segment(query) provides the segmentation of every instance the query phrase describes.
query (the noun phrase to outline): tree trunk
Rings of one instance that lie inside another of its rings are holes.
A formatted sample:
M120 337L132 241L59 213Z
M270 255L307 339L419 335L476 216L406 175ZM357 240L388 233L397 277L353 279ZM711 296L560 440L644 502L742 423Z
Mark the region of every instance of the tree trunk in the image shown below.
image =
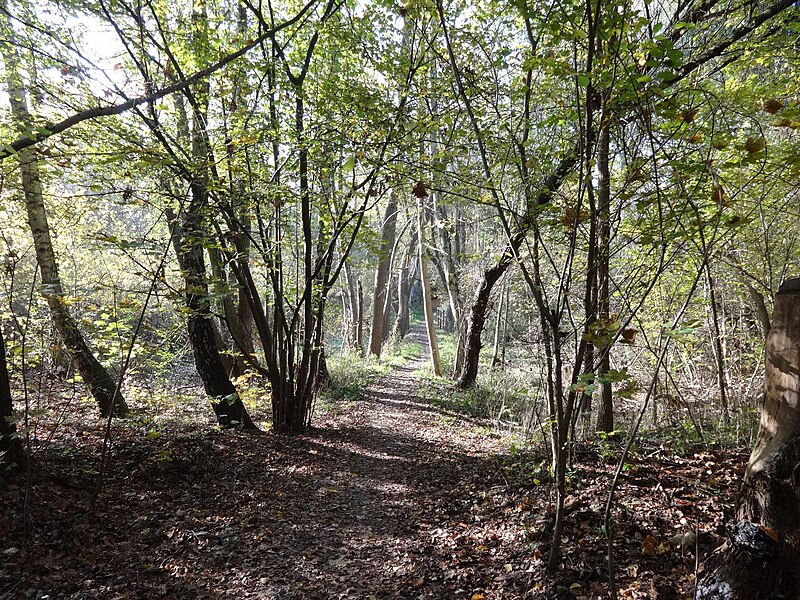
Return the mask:
M389 285L391 261L391 254L395 241L396 234L397 204L396 192L392 190L385 212L381 230L381 243L375 277L375 282L373 298L372 324L369 347L369 354L380 358L382 344L386 337L385 332L387 321L387 298L389 294Z
M243 306L237 289L236 302L232 293L224 293L221 300L221 304L223 319L233 345L234 354L223 359L229 373L234 377L240 376L246 372L248 361L235 353L249 356L250 360L255 360L252 336L252 331L248 329L243 318L243 314L248 315L251 320L253 316L248 312L242 313L247 302ZM217 248L209 248L209 259L214 277L218 279L223 287L228 287L232 282L224 266L222 252Z
M764 295L753 287L749 282L745 281L744 283L755 306L754 308L760 328L765 338L768 334L771 327L769 311L767 308Z
M359 278L356 283L356 309L354 319L355 317L356 329L356 346L358 350L358 354L363 357L363 351L364 345L363 341L364 337L364 295L362 282Z
M230 428L257 429L248 414L223 364L217 344L217 337L210 309L203 246L204 237L200 214L205 190L198 182L193 188L193 206L185 217L182 227L183 239L180 262L185 278L187 308L191 311L188 320L188 332L198 374L202 380L205 392L210 397L213 409L221 427Z
M356 282L349 262L345 262L343 270L345 279L345 285L343 291L343 306L347 309L343 311L343 320L345 320L343 331L345 347L350 351L355 351L359 357L363 357L363 311L361 307L361 302L363 299L363 292L360 280Z
M52 242L44 200L40 173L39 154L33 146L20 151L18 155L26 210L42 281L41 292L46 299L55 326L82 377L97 402L102 415L107 416L110 412L119 417L126 414L128 409L123 397L117 388L117 381L93 355L70 313L64 300L64 295ZM19 58L13 40L13 30L8 19L6 3L2 2L0 6L0 27L10 44L4 45L2 51L6 69L6 83L13 118L19 131L23 133L31 130L34 124L27 103L28 92L22 80Z
M442 370L433 314L433 297L428 272L427 263L428 259L425 239L424 208L423 202L419 202L418 218L419 257L420 265L420 277L422 285L422 292L427 334L429 345L431 361L435 376L442 376Z
M439 210L444 226L440 227L441 238L448 296L454 320L454 328L456 336L456 349L453 366L452 377L456 380L460 375L463 365L466 346L466 328L462 288L460 282L460 266L463 260L461 249L462 242L461 238L462 234L457 207L452 217L447 213L443 204L439 203Z
M409 245L403 255L399 273L397 285L398 303L398 312L396 324L396 330L399 337L403 339L410 329L410 297L411 287L410 266L411 260L416 244L416 236L413 234Z
M192 108L191 131L184 131L191 141L191 156L194 164L190 181L191 200L183 215L180 228L173 227L173 238L185 284L185 299L189 314L187 327L196 367L219 424L223 428L257 429L240 398L223 363L218 344L219 335L212 317L204 255L207 236L205 227L209 196L209 165L214 164L206 128L209 93L209 84L207 79L184 91ZM209 24L205 0L195 0L192 7L191 30L193 49L198 65L207 62L209 47Z
M457 386L463 390L476 384L479 361L482 344L481 339L486 320L486 316L493 287L502 276L513 261L525 237L524 233L518 233L510 241L504 253L497 264L484 271L483 279L478 287L471 311L471 316L467 334L467 339L462 370Z
M738 502L737 521L730 529L730 539L724 548L709 565L711 571L699 582L697 600L762 600L782 598L796 598L800 587L800 448L800 278L786 281L776 293L772 327L766 341L764 398L759 435L749 460Z
M476 381L481 347L481 335L484 329L489 301L493 287L516 258L523 243L535 220L535 208L549 203L553 194L560 186L577 162L577 155L569 153L560 162L553 172L547 177L538 193L530 195L529 202L530 210L519 222L519 230L510 237L503 252L497 263L484 271L483 277L477 288L471 311L463 366L457 386L462 389L473 386Z
M19 470L24 464L25 456L20 439L17 435L16 424L9 420L13 412L13 401L11 391L6 359L6 351L2 331L0 331L0 480L4 473Z
M499 296L496 314L493 345L491 363L492 368L500 367L500 370L504 370L504 360L501 356L501 346L505 352L506 334L506 328L508 320L508 286L507 281L504 281Z
M610 315L610 257L611 229L610 216L611 192L610 163L610 134L608 118L603 118L599 133L597 158L599 175L597 245L597 309L600 316L606 320ZM612 346L601 348L597 373L600 382L600 406L597 424L597 431L609 433L614 432L614 420L612 387L610 382L601 380L606 379L610 369L610 354Z
M722 333L718 308L715 282L712 276L708 259L705 263L706 278L708 286L713 334L712 347L717 370L717 380L720 397L720 403L723 415L723 420L725 424L729 424L729 405L728 400L725 356L722 339Z

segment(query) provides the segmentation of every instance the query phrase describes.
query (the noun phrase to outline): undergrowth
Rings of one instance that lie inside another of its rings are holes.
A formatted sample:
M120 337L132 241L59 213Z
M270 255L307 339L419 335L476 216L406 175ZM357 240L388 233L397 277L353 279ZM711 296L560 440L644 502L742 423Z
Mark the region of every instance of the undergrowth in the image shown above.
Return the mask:
M373 357L363 358L353 354L339 355L328 359L328 367L331 380L328 386L320 392L320 400L323 407L331 403L346 401L355 401L363 397L368 386L379 378L387 374L393 369L420 355L422 347L418 344L391 337L384 346L381 360Z

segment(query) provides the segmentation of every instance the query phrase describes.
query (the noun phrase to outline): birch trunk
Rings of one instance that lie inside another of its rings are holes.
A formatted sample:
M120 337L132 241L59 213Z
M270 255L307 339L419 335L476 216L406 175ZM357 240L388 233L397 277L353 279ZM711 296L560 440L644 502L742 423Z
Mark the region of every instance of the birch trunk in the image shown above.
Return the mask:
M47 302L56 329L83 379L89 387L103 417L111 413L117 416L125 415L128 410L124 398L119 391L116 380L94 356L67 307L53 247L44 199L40 173L39 154L35 147L28 147L18 153L22 187L28 220L42 282L41 291ZM28 107L28 92L21 76L20 61L14 42L13 29L9 20L6 3L0 1L0 29L10 43L2 46L2 53L6 69L6 83L13 120L22 136L33 128L33 119Z

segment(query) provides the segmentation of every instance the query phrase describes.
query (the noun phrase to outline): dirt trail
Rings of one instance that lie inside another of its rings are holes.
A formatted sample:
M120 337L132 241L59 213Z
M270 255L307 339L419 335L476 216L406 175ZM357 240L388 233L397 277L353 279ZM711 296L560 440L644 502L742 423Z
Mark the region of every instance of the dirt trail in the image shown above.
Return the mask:
M36 478L28 491L24 479L0 487L0 598L117 600L251 598L266 600L544 600L559 599L592 600L609 597L602 518L607 486L616 463L613 447L588 440L575 446L576 462L570 475L562 566L552 579L543 577L551 522L545 458L535 453L498 457L510 444L484 422L449 413L421 398L415 372L427 358L419 357L373 385L362 401L338 403L317 420L317 429L304 436L255 435L214 429L205 402L172 404L178 418L199 410L192 418L152 421L152 407L138 420L117 423L107 484L94 512L88 506L96 481L104 424L87 412L59 425L53 438L34 455L42 469L62 479ZM672 539L700 531L697 544L704 555L722 541L747 453L699 451L681 457L660 446L643 457L632 456L618 490L616 549L619 598L683 599L692 596L695 574L694 545L674 547ZM22 515L26 497L29 502L28 538ZM48 439L44 426L36 439Z
M426 354L397 369L370 388L368 395L334 423L330 423L312 440L307 440L316 452L320 486L307 501L316 505L313 515L300 521L293 537L302 555L301 563L275 593L275 598L470 598L481 590L475 581L458 581L473 569L463 570L453 563L454 538L462 534L474 503L479 503L476 481L485 486L500 475L490 454L498 444L498 436L489 435L487 428L454 415L447 415L417 396L418 381L413 374L426 362ZM415 329L410 335L423 343L422 329Z
M108 485L95 514L86 514L99 437L86 436L67 451L51 456L50 471L70 473L76 489L39 481L31 488L31 541L25 544L19 516L25 487L12 485L0 499L0 550L15 548L0 565L0 598L39 598L46 594L54 598L261 598L267 600L323 599L472 598L498 578L510 586L520 570L504 571L506 557L489 552L503 536L481 524L482 491L503 482L492 453L500 439L483 425L439 410L417 397L414 373L426 361L423 355L372 385L365 399L344 404L320 421L314 433L302 436L253 435L186 428L155 437L132 430L118 436Z

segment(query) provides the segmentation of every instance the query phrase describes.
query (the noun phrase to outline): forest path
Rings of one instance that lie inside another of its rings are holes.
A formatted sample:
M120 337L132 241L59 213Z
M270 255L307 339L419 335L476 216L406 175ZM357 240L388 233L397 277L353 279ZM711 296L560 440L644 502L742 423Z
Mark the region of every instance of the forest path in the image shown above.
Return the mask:
M153 422L118 427L115 435L113 455L104 490L93 514L88 510L102 436L102 425L91 431L79 423L74 431L62 424L58 439L64 441L38 456L48 471L70 475L74 488L37 480L30 492L31 537L26 545L21 516L25 487L13 485L0 494L0 550L16 548L0 566L0 598L154 598L167 599L255 598L270 600L520 598L531 577L522 562L531 560L521 519L489 522L496 508L485 490L506 488L495 453L509 444L486 423L441 410L419 396L420 382L414 373L428 360L425 352L371 385L363 400L336 402L316 419L316 428L307 435L287 436L221 431L173 419L156 431ZM426 346L423 329L416 327L409 335Z
M481 492L502 477L493 456L502 441L486 424L440 410L418 395L420 382L414 373L424 366L428 357L424 328L418 325L409 334L409 338L420 343L426 351L370 386L366 396L323 426L310 444L309 452L316 452L317 480L307 489L307 501L299 490L294 499L313 509L297 520L283 546L294 548L293 568L273 588L275 598L471 598L482 593L481 582L488 575L473 568L483 559L473 548L481 543L469 523L475 521L470 513L481 501ZM508 576L502 569L488 574L489 579Z
M565 529L562 567L551 581L543 577L548 546L550 489L546 481L546 458L536 453L505 454L511 442L484 421L444 410L423 397L446 391L446 383L422 383L415 373L428 358L424 354L371 385L363 400L334 402L317 417L315 430L297 437L218 430L200 393L194 399L153 397L134 418L115 422L111 457L102 494L91 511L104 428L91 403L78 406L64 395L35 427L34 457L41 469L60 478L34 477L27 488L24 476L0 486L0 599L207 600L217 599L304 600L590 600L609 597L601 516L616 458L602 455L615 449L588 442L577 446ZM684 599L693 595L696 562L691 550L671 547L673 536L696 532L703 555L722 541L748 453L700 451L681 457L662 448L651 449L653 458L635 456L619 487L616 537L620 598ZM410 334L423 343L421 327ZM153 414L159 401L165 414Z

